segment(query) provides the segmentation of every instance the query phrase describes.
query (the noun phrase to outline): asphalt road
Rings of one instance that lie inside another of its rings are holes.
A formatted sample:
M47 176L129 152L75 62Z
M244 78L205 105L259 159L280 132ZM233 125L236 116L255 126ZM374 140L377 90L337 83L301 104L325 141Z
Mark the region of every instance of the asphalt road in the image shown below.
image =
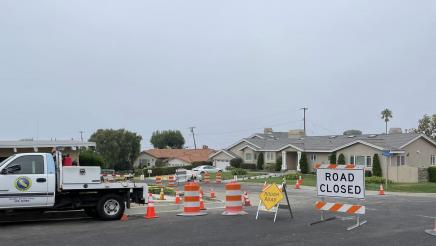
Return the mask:
M63 215L67 219L54 221L23 222L5 223L0 224L0 245L12 246L17 245L78 245L82 246L91 245L95 246L102 245L348 245L436 245L436 238L424 233L425 229L433 228L433 220L428 217L436 216L436 199L435 195L423 196L393 195L381 196L368 196L364 203L367 207L367 213L365 217L368 223L352 231L345 231L346 228L354 223L349 217L342 215L338 219L310 227L309 223L319 219L319 213L313 209L313 203L316 199L315 193L311 190L296 190L290 189L290 196L295 218L291 219L287 210L280 210L277 221L273 224L273 214L262 213L259 220L255 220L256 209L252 207L247 209L248 215L242 216L221 216L222 209L208 210L208 215L195 217L178 217L175 212L163 212L159 214L160 218L153 220L146 220L139 216L130 216L127 222L116 221L105 222L79 216L74 217ZM244 186L243 188L253 193L251 197L255 198L254 191L258 190L258 186ZM214 187L220 194L223 190L221 186L209 185L203 189Z

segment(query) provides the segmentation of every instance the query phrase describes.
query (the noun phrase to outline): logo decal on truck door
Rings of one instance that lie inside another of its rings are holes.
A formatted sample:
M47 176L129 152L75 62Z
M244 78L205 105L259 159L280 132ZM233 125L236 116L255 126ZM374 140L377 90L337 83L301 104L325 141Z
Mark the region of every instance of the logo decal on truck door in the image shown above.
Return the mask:
M20 191L24 192L29 190L30 189L32 185L32 181L29 177L21 176L22 177L18 177L15 181L15 188Z

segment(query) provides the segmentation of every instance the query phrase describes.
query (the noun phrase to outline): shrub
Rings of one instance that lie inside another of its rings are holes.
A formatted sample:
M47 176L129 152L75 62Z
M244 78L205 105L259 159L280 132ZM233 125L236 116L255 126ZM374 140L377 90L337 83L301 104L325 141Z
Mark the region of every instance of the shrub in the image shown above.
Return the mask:
M336 154L334 151L329 157L330 164L336 164L337 160L336 159Z
M105 162L102 156L99 154L91 150L80 151L79 161L80 165L85 166L97 166L104 167L105 163Z
M149 186L148 189L150 193L155 194L160 194L161 187L155 186ZM166 187L164 189L164 194L167 195L175 195L175 193L174 189L173 189Z
M298 180L300 175L297 173L293 174L291 174L285 175L286 180Z
M277 165L273 163L269 163L265 165L264 169L271 172L275 171L276 166Z
M372 168L374 177L375 176L382 177L382 171L379 158L378 154L374 154L373 159L373 166Z
M228 171L230 171L236 168L232 166L227 166L225 169Z
M240 167L240 168L245 169L252 170L256 170L256 164L244 163L242 163Z
M373 176L372 171L368 170L365 170L365 177L372 177Z
M436 182L436 167L429 167L428 169L429 177L429 181L432 182Z
M281 171L282 163L282 157L280 156L278 156L276 160L275 167L275 171Z
M264 165L264 157L263 153L259 153L259 155L257 161L257 168L258 170L262 170Z
M247 173L248 172L244 169L240 168L235 168L231 171L232 175L246 175Z
M240 168L243 162L243 160L242 159L238 157L239 158L235 158L230 161L230 165L233 167L238 168Z
M309 171L308 166L307 157L305 153L302 153L300 161L300 167L301 173L307 174Z
M386 179L382 177L374 176L370 177L365 177L365 182L369 184L373 183L374 184L384 184L386 181ZM388 183L392 183L392 182L388 180Z
M338 156L337 163L337 164L341 165L345 165L346 164L345 157L342 153Z

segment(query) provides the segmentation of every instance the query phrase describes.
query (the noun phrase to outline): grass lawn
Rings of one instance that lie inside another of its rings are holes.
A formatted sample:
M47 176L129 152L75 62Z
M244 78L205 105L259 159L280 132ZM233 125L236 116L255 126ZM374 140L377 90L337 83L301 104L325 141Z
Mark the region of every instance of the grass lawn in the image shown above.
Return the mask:
M436 193L436 183L426 182L424 183L416 183L418 184L412 183L390 183L387 188L387 190L385 186L385 191L396 192L400 192L423 193ZM316 176L311 174L302 175L303 179L303 186L316 186ZM268 183L272 183L274 182L278 184L282 182L282 178L278 177L275 177L267 179L262 179L248 180L243 182L263 183L267 180ZM365 183L366 190L371 190L378 191L380 184L370 183ZM287 180L287 184L291 186L295 185L296 180L295 179L291 180Z

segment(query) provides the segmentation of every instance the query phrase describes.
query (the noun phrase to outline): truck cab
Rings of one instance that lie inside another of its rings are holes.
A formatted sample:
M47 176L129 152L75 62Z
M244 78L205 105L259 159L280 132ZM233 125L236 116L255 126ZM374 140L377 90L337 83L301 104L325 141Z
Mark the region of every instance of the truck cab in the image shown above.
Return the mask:
M0 163L0 208L15 208L38 207L50 207L54 205L55 199L55 183L56 185L55 164L53 158L50 154L38 153L31 153L27 154L18 154L10 157Z

